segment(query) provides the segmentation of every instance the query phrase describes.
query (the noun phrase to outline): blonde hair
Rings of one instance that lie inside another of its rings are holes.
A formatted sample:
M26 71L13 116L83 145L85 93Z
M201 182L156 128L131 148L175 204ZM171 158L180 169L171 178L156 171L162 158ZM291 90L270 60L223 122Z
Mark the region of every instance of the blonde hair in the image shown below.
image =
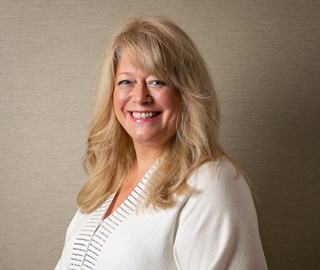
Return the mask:
M82 212L87 213L94 211L117 189L121 178L125 175L135 159L135 153L131 138L117 121L113 108L113 98L114 81L117 64L121 57L121 53L125 50L133 64L147 72L169 81L180 94L181 98L181 104L176 126L176 131L169 140L160 160L160 164L151 179L152 183L148 191L148 196L145 207L152 206L163 208L171 207L175 202L173 194L183 194L190 191L186 182L191 173L203 163L211 160L215 160L224 155L217 141L219 114L215 92L211 78L204 62L193 42L181 28L168 19L155 17L156 18L136 18L123 25L114 36L113 41L104 62L97 100L96 109L89 134L84 162L89 177L79 193L77 200Z

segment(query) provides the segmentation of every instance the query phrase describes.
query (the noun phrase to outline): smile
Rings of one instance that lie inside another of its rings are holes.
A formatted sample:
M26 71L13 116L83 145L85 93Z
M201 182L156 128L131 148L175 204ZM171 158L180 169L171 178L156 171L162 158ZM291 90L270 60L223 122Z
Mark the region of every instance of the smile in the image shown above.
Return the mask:
M132 117L137 120L140 119L151 119L159 115L161 113L159 112L131 112Z

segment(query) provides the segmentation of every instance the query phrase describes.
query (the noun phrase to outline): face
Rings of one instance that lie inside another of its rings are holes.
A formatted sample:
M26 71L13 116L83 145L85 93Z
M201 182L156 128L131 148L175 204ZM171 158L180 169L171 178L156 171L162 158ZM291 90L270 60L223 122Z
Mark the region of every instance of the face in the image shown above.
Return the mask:
M135 146L140 145L145 145L151 147L162 148L175 131L180 99L178 93L175 91L163 80L138 68L131 64L127 57L123 54L117 66L115 80L115 86L113 95L114 109L117 119L133 140Z

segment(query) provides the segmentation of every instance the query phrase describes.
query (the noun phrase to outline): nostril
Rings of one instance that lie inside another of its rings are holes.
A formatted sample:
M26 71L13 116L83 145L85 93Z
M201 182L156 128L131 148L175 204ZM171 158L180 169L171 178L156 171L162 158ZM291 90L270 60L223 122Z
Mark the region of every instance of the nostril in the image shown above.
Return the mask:
M139 105L144 105L148 104L152 102L152 98L149 96L145 96L147 97L135 97L134 96L133 101Z

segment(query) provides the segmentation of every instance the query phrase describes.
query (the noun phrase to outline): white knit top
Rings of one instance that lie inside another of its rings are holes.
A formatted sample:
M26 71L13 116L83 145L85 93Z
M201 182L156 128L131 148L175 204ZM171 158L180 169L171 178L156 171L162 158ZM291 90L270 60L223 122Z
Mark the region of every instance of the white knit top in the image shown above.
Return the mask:
M173 207L165 210L141 209L146 193L147 185L157 165L154 164L136 187L123 203L109 216L103 220L104 215L113 199L114 195L109 198L96 210L89 214L76 213L68 228L63 252L55 270L103 270L107 269L140 270L164 270L179 269L202 270L213 269L217 270L234 269L262 270L267 269L259 234L256 214L250 191L245 181L241 175L237 178L237 174L233 165L225 159L219 161L207 163L201 166L187 181L190 186L195 188L200 192L177 197L178 203Z

